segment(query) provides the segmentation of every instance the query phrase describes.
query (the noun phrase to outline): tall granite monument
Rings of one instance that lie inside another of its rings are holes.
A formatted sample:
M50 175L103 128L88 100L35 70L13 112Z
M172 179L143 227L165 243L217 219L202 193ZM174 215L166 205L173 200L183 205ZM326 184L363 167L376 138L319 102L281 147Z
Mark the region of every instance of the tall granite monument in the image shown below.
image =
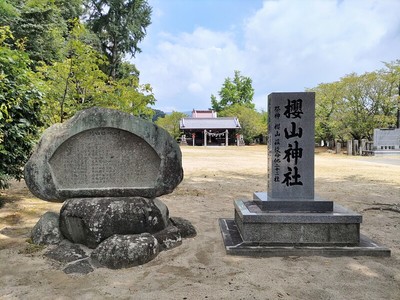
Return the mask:
M168 208L158 197L172 192L183 178L183 173L180 148L170 135L163 129L152 123L119 111L95 107L77 113L74 117L62 124L55 124L45 131L34 152L25 167L25 182L35 196L47 201L64 202L60 213L49 212L43 215L32 231L32 241L37 244L58 245L49 247L47 256L68 264L63 271L67 273L79 272L87 273L97 266L116 268L129 267L145 263L156 257L159 252L180 245L183 237L195 236L195 229L189 222L181 218L170 218Z
M225 247L228 254L241 255L270 256L305 255L323 255L328 256L351 255L362 255L385 256L390 255L390 250L373 242L366 237L360 234L361 215L335 203L317 197L314 193L314 147L315 93L273 93L268 96L268 185L267 192L255 192L252 200L235 200L234 205L234 219L220 219L219 221Z

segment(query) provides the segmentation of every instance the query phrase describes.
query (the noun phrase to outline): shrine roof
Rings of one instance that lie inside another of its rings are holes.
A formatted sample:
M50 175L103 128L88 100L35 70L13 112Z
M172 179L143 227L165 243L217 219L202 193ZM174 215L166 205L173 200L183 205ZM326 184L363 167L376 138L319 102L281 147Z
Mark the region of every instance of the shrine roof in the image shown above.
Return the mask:
M236 117L221 117L219 118L182 118L180 121L180 129L233 129L237 129L241 128L239 121Z

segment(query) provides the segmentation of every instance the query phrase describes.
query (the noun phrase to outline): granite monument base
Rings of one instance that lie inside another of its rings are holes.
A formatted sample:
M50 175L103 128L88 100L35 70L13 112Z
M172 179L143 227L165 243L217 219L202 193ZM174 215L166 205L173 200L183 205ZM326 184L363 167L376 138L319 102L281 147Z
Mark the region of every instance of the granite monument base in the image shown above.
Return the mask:
M367 237L361 234L360 237L360 243L356 246L327 246L283 245L272 245L264 243L250 242L244 242L233 219L219 219L219 223L227 255L247 256L256 257L276 257L299 256L321 256L328 257L351 256L363 256L386 257L390 257L390 249L373 241Z
M400 150L398 149L396 150L372 150L372 155L375 156L400 156Z
M328 200L326 204L320 198L313 204L311 200L303 202L294 200L282 201L281 207L278 201L268 201L267 193L254 193L254 201L245 201L239 200L235 201L235 214L234 219L220 219L219 223L227 254L255 256L288 256L292 255L303 256L319 255L324 256L390 256L390 249L380 245L360 234L360 226L363 216ZM332 202L332 210L328 209ZM291 202L294 207L289 207ZM265 209L270 205L270 209Z
M328 201L321 198L317 196L313 199L276 199L269 197L266 192L254 192L253 195L253 199L262 210L272 212L272 211L281 212L321 212L319 213L328 212L333 212L333 201Z

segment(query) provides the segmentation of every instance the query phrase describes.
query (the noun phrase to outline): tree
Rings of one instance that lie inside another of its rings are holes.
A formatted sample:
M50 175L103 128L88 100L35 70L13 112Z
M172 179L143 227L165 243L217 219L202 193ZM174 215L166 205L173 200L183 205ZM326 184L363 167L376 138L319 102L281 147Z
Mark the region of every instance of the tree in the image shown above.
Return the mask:
M254 90L252 86L252 81L250 77L241 76L240 71L235 70L234 78L232 79L228 77L225 80L220 91L219 90L220 101L217 100L216 96L211 95L211 101L212 109L219 112L227 108L236 104L247 107L254 110L254 104L252 103L254 94Z
M179 112L174 111L170 114L165 115L165 117L161 118L158 119L155 123L169 132L171 136L175 139L179 138L182 134L179 124L181 119L188 116L186 114Z
M12 31L16 39L25 39L25 50L29 55L35 66L40 62L44 62L48 64L63 58L62 50L67 32L67 22L63 19L60 8L57 7L54 0L24 0L17 2L14 7L18 12L18 17L11 20L10 25Z
M89 0L87 5L88 13L88 24L90 28L100 39L103 53L107 56L108 60L107 74L116 80L123 58L127 54L135 56L136 52L140 52L142 50L137 46L144 38L146 34L146 29L151 23L151 14L152 10L146 0Z
M7 181L12 178L19 180L23 177L22 169L29 156L34 143L37 137L39 127L42 125L40 117L41 99L41 95L37 89L33 86L30 80L30 61L27 54L23 51L22 44L14 39L8 27L0 27L0 188L3 189L7 187ZM12 45L6 43L6 41L13 41Z
M39 67L36 78L37 82L45 96L46 106L43 113L49 125L55 123L61 122L71 117L79 110L96 105L96 99L99 103L103 97L107 97L108 87L106 84L107 76L100 70L99 65L103 64L105 60L100 53L81 41L82 37L87 34L85 27L77 21L71 33L64 51L67 53L68 57L62 61L53 63L52 65L43 65Z
M152 120L154 122L155 122L160 118L164 118L166 116L165 112L162 111L157 109L154 109L154 114Z
M385 69L380 72L383 72L386 80L387 80L390 85L391 89L391 102L396 104L395 105L397 106L396 127L400 128L400 59L396 59L398 60L387 63L389 62L384 62L386 69Z
M155 100L150 84L141 85L136 75L125 74L124 77L118 80L112 80L98 67L106 63L106 59L90 45L84 43L85 37L88 33L84 25L76 21L75 25L70 34L65 51L69 57L62 61L56 62L52 65L44 65L38 68L38 83L41 87L47 104L44 113L49 124L61 122L71 117L79 110L94 106L98 106L112 108L116 109L149 119L151 119L153 112L147 105L154 104Z
M393 95L393 87L397 82L392 73L385 70L370 72L360 75L353 73L345 76L337 82L325 84L321 84L311 90L316 92L316 137L321 140L328 141L334 139L344 141L351 138L358 140L365 138L372 139L373 129L394 126L398 96Z
M131 74L129 77L116 80L109 82L110 91L102 97L98 105L116 109L138 116L144 119L151 120L154 112L148 105L154 105L156 100L155 99L150 84L139 84L139 78Z
M342 121L350 130L351 137L358 140L363 138L372 139L373 129L380 127L386 127L395 123L395 105L391 105L392 101L390 84L383 78L381 73L377 72L370 72L359 76L352 74L348 75L341 79L343 86L343 99L346 110L343 114L346 118ZM392 107L388 109L388 104Z
M72 25L71 30L73 27L73 21L77 19L82 16L83 12L83 1L85 0L54 0L55 5L59 8L60 12L61 15L63 19Z
M253 142L255 138L267 135L267 116L266 112L260 113L253 109L243 105L235 104L228 107L218 114L222 117L238 117L241 127L239 133L243 134L245 143L248 144Z
M340 137L343 137L349 133L343 122L341 112L343 109L339 106L343 105L343 94L342 85L340 81L336 82L319 84L316 88L312 89L316 94L315 121L315 136L317 141L324 141L325 144Z
M0 1L0 26L4 26L10 24L12 21L13 20L19 16L19 13L17 9L11 2L7 0L4 0Z

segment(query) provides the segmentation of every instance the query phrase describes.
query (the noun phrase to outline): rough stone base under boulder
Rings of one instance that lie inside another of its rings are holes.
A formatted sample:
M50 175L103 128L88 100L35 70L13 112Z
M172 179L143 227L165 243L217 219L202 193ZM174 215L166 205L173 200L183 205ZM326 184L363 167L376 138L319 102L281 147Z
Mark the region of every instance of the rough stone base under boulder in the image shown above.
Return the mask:
M92 252L91 257L94 262L100 266L102 266L113 269L127 268L147 263L156 257L159 253L158 242L155 237L148 233L144 233L139 235L114 235L104 241Z
M103 242L94 250L84 245L71 242L60 234L59 225L59 218L58 214L48 212L43 215L35 226L31 233L33 243L38 244L47 244L49 247L43 256L61 263L61 269L67 274L86 274L93 271L97 267L106 267L115 269L120 268L127 268L143 264L155 258L159 252L171 249L182 244L182 237L195 237L196 231L192 224L187 220L177 217L171 218L166 222L170 225L159 231L152 234L146 233L131 235L122 235L114 234ZM37 235L42 238L33 237Z
M31 232L31 238L34 244L42 245L59 244L63 238L59 226L59 214L52 212L46 212L39 220L33 228Z
M155 233L162 230L168 226L168 209L165 204L158 199L148 199L140 197L104 197L102 198L82 198L70 199L66 201L61 209L60 218L60 229L64 236L69 240L75 243L83 244L91 248L96 248L101 242L114 234L138 234L146 232L151 233Z

